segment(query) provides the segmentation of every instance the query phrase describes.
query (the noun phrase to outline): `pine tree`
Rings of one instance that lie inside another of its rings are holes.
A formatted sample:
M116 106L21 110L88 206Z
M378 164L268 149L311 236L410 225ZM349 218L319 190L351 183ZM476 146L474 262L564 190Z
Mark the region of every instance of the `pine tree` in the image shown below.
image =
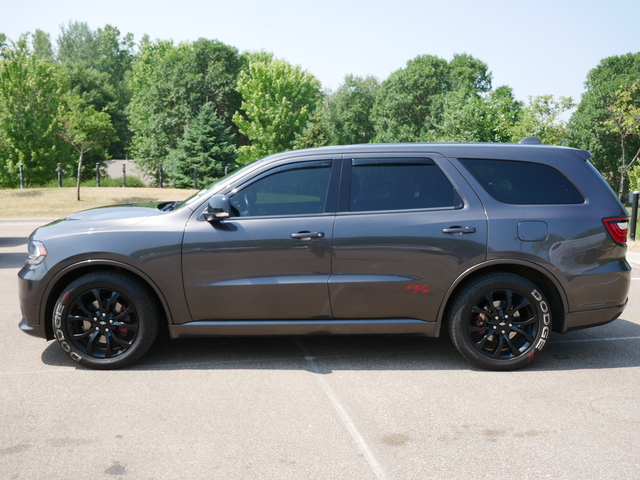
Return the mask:
M197 116L186 125L183 137L179 140L176 148L172 150L169 156L171 167L171 177L176 188L192 188L194 184L194 167L198 167L198 185L203 186L225 175L226 171L231 171L237 168L234 136L229 133L229 129L218 115L213 103L206 103L200 110Z

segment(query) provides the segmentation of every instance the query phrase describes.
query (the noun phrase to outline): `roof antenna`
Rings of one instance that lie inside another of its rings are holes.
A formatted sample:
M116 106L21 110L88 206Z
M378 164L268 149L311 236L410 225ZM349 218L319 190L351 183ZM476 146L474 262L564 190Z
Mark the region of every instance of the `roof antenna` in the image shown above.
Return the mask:
M524 138L518 142L519 144L536 145L541 145L541 140L537 137L532 136Z

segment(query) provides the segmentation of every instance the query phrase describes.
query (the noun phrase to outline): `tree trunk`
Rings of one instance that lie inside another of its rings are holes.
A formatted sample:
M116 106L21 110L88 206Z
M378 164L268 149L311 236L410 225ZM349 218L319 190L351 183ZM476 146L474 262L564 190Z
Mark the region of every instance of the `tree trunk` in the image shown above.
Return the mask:
M620 174L619 197L620 201L624 204L627 203L623 197L624 183L624 178L626 173L626 169L625 160L626 154L624 141L624 137L621 134L621 148L622 154Z
M80 195L81 172L81 171L83 160L83 151L81 151L79 160L78 164L77 177L77 200L79 201L81 200Z

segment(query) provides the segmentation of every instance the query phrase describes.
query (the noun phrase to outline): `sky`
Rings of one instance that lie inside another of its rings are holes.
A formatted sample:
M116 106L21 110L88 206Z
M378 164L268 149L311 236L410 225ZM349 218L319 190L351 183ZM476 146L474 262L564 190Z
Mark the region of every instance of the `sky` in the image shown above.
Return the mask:
M306 0L208 0L113 0L96 2L84 0L0 0L0 32L15 41L21 34L39 29L50 34L54 45L62 26L72 21L86 22L92 30L109 25L117 27L122 34L132 33L137 43L146 33L153 40L193 41L199 38L216 39L241 50L267 51L314 74L326 89L337 90L347 74L376 76L381 81L419 55L428 54L451 60L456 53L467 53L485 62L493 75L492 87L511 86L517 99L525 101L531 96L551 94L580 100L587 73L606 57L640 51L640 0L539 0L526 2L519 0L392 0L329 0L311 2Z

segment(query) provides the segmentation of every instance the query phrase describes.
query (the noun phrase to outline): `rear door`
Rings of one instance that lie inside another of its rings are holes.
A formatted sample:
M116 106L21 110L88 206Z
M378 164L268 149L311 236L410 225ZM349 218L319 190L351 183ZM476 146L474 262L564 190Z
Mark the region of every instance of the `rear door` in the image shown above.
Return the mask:
M384 156L360 155L344 159L338 211L335 221L332 272L329 287L334 318L346 319L406 318L435 321L442 299L451 284L463 271L486 259L487 222L482 204L469 185L447 159L437 154L421 155Z

